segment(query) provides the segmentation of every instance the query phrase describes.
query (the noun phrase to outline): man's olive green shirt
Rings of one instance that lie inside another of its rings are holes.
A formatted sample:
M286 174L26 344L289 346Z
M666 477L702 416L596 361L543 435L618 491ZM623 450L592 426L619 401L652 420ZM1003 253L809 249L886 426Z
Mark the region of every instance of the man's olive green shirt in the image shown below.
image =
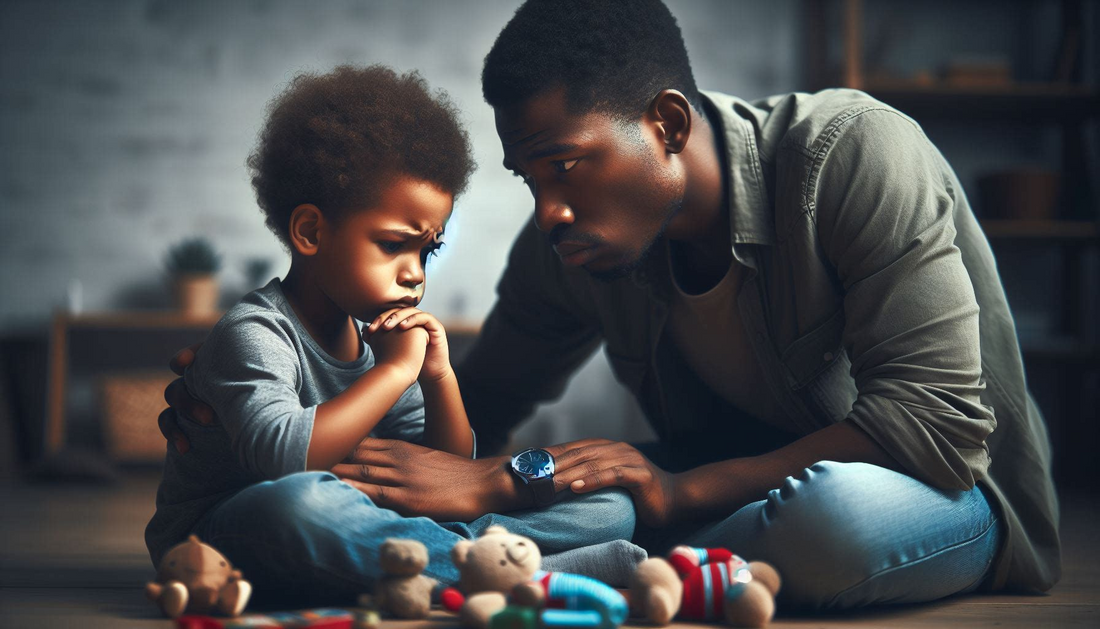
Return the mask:
M746 334L771 394L782 408L782 420L770 422L790 441L842 420L856 424L893 456L909 475L939 489L969 489L980 482L1007 524L1006 541L997 556L990 588L1049 589L1061 576L1057 504L1050 474L1050 449L1044 422L1028 391L1014 324L989 246L953 170L912 119L856 90L781 95L751 103L720 93L704 93L707 109L726 154L732 253L747 270L737 301ZM467 409L483 444L499 447L512 427L529 415L536 403L559 396L572 373L603 341L617 379L632 391L661 440L671 444L743 424L740 413L702 384L663 334L671 289L666 259L658 255L632 276L606 284L577 269L564 269L547 240L530 222L519 235L498 288L498 299L460 373Z

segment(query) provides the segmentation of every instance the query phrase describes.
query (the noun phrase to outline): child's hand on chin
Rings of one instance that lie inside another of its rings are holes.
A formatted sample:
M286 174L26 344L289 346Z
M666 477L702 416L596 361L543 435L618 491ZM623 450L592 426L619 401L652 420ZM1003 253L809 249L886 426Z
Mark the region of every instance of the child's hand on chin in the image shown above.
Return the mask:
M428 344L428 333L421 328L407 329L379 328L375 325L377 321L371 325L376 329L371 333L370 326L364 329L364 336L374 353L377 365L389 364L399 368L405 373L410 384L416 380L422 369Z
M422 384L437 381L447 377L453 373L449 358L449 349L445 329L434 316L413 307L407 307L383 312L365 329L364 333L373 350L376 338L397 334L406 334L420 329L426 331L428 336L426 348L418 378Z

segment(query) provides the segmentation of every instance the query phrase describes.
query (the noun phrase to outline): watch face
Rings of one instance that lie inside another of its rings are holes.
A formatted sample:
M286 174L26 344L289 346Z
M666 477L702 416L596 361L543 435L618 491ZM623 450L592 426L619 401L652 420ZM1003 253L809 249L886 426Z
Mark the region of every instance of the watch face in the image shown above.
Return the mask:
M513 457L512 464L513 469L520 474L532 480L535 480L549 476L554 473L554 461L550 454L544 450L538 449L530 449L519 453Z

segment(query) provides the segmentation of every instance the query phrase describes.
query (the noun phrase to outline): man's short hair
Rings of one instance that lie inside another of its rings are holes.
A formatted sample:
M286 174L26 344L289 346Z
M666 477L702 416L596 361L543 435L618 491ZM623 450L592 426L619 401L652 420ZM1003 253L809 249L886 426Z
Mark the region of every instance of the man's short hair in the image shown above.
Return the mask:
M408 176L427 181L456 196L463 192L475 167L468 136L459 121L459 112L443 91L432 93L423 78L414 71L399 75L383 65L364 67L343 65L326 74L303 73L293 78L288 87L269 104L267 119L255 149L247 161L258 203L266 217L266 225L289 247L289 219L295 207L307 203L316 205L328 217L338 220L348 209L373 206L387 183L397 177Z
M493 108L518 104L549 89L566 87L567 106L573 114L600 111L625 119L632 119L641 115L659 91L673 88L683 93L697 110L703 110L679 26L668 8L659 0L527 0L502 31L485 59L482 75L483 96Z

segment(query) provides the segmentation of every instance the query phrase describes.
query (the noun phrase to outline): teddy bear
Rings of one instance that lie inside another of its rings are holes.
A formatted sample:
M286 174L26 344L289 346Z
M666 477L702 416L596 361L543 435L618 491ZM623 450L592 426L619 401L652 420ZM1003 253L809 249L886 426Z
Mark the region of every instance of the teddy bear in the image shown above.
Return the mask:
M380 548L379 562L383 575L377 583L374 599L375 603L380 610L400 619L422 619L428 617L430 610L432 593L439 582L421 574L428 564L429 558L428 551L424 544L416 540L391 538L385 540Z
M211 546L203 543L194 535L190 535L187 540L171 548L162 558L155 580L145 586L146 597L156 603L167 617L176 618L186 611L190 613L206 613L218 611L228 616L238 616L246 607L252 591L251 583L242 579L241 571L234 570L227 559Z
M502 526L490 526L476 541L462 540L452 547L451 556L460 576L458 585L460 592L450 588L443 593L444 607L459 612L461 625L474 629L487 629L493 616L505 610L509 603L531 608L553 608L540 611L544 624L552 624L555 614L563 616L558 620L577 627L598 627L604 629L616 627L626 619L627 605L621 594L597 580L574 574L545 572L540 570L542 556L536 544L528 538L510 533Z
M775 610L775 597L781 586L780 576L773 567L763 562L748 562L726 549L703 549L679 546L671 551L668 559L652 558L640 563L634 574L630 586L631 603L635 611L654 624L663 626L669 624L673 617L692 621L723 620L728 624L741 627L763 627L771 620Z

